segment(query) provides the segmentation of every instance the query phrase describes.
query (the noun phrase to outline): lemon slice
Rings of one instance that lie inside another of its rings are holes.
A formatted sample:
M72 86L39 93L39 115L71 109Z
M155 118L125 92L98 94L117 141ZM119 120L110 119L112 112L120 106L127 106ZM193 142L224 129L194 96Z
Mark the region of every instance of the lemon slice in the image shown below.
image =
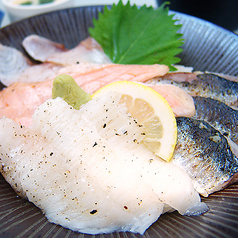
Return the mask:
M107 85L103 87L93 94L92 98L103 96L110 92L116 92L121 94L120 103L125 103L129 113L136 119L138 123L144 127L145 136L141 142L148 149L166 161L168 161L172 158L177 139L177 131L176 120L173 112L167 101L158 93L149 87L145 86L145 85L129 81L118 81Z

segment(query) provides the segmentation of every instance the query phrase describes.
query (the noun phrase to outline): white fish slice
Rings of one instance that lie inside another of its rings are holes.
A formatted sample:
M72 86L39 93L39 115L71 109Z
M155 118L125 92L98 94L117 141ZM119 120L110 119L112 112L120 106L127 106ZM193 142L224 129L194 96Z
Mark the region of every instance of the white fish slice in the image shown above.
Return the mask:
M106 55L101 47L94 39L90 37L85 40L80 42L75 48L69 50L65 49L63 45L37 35L29 35L23 40L22 44L26 51L30 56L36 60L43 62L50 62L55 64L66 65L72 65L80 63L101 63L99 64L107 63L111 63L111 61L107 55Z
M14 48L0 44L0 80L4 85L8 86L12 83L14 82L14 78L16 77L20 74L25 70L30 67L29 63L22 53Z
M37 65L33 65L21 52L12 47L6 46L0 44L0 80L4 86L8 86L16 82L22 82L26 83L31 82L39 82L54 78L62 67L61 65L53 64L49 63L45 63Z
M207 206L200 202L200 197L194 189L188 175L176 166L161 160L148 150L134 142L142 139L141 130L130 116L126 114L123 106L115 106L119 98L113 94L111 99L104 98L92 100L78 111L73 109L61 99L49 100L37 109L34 115L31 129L27 129L8 119L4 118L0 119L0 152L3 156L1 162L3 175L12 186L37 206L41 208L50 221L76 231L93 234L106 233L116 231L130 231L142 234L160 215L163 211L165 203L167 211L168 206L175 208L182 214L189 212L193 213L206 211ZM120 115L115 118L115 113Z
M45 62L49 56L57 53L61 53L67 51L64 46L63 44L57 43L48 39L38 35L33 34L24 38L22 44L28 54L34 59L38 61Z

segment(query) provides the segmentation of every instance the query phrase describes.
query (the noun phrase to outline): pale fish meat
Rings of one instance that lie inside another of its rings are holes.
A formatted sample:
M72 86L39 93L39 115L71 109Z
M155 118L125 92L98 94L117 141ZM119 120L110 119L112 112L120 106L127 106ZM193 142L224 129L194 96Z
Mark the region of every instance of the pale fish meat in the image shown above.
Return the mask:
M141 141L143 137L141 128L127 112L125 105L119 103L120 98L116 93L109 96L91 100L79 110L75 110L60 98L48 100L35 111L31 128L25 128L10 119L0 118L0 137L1 171L5 178L19 194L27 198L42 210L48 219L52 222L75 231L92 234L107 233L117 231L128 231L143 234L148 227L164 212L173 209L177 210L182 214L190 215L203 213L208 209L207 205L201 202L198 194L194 189L192 182L187 173L174 164L165 162L144 147L134 141Z
M193 181L195 189L202 195L206 197L213 192L218 191L233 183L238 182L238 158L233 154L229 145L225 137L218 131L204 121L185 117L177 118L178 136L178 140L172 162L185 170L189 175Z
M51 55L64 52L67 51L63 44L58 43L50 40L44 37L37 35L33 34L24 38L23 42L22 40L22 45L29 56L31 56L34 60L44 62L48 61L46 59Z
M60 74L59 71L62 67L72 65L87 63L93 67L93 64L108 64L112 61L106 56L101 47L94 39L89 37L74 48L69 50L65 49L63 45L37 35L30 35L23 40L23 45L29 55L35 60L43 62L42 64L36 64L32 62L22 54L22 52L14 48L8 46L0 45L0 80L4 86L8 86L16 82L22 82L29 83L46 81Z
M101 64L106 63L113 63L109 58L104 52L101 46L92 37L88 37L88 38L80 42L75 48L71 49L65 49L63 45L50 40L38 35L29 35L23 40L22 44L28 54L33 58L42 62L50 62L55 64L66 65L73 65L79 63L97 63Z
M23 54L19 51L11 47L0 44L0 80L3 84L7 86L11 84L13 80L12 79L12 75L16 75L20 74L26 69L29 67L29 63Z
M16 82L23 82L27 83L30 82L38 82L45 81L52 78L56 76L59 70L63 66L49 63L38 64L34 64L27 59L21 52L13 48L8 46L0 45L0 80L3 85L8 86Z

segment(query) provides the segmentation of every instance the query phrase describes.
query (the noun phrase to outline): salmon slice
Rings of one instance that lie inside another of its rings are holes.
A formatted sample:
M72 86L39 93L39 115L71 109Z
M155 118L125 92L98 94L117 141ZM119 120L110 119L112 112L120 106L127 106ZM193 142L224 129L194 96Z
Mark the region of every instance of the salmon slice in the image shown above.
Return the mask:
M156 91L164 97L169 104L173 111L176 117L190 117L194 116L196 112L193 97L187 93L187 92L180 88L172 85L160 84L162 85L147 85Z
M114 81L123 80L131 80L139 82L144 82L155 77L162 76L168 72L169 68L164 65L129 65L107 64L96 65L88 64L80 64L77 65L66 67L59 71L59 74L65 73L72 76L81 88L82 87L87 93L93 93L103 86ZM17 119L19 123L25 126L29 125L31 120L26 120L26 116L22 113L22 109L26 107L31 112L35 110L40 105L52 96L53 79L51 79L46 81L33 83L14 83L0 92L0 105L4 105L0 109L0 117L7 116L14 120L16 119L15 115L17 115ZM21 121L21 117L25 119Z
M58 72L61 74L66 74L72 76L81 88L82 88L87 92L91 94L107 84L116 81L122 81L126 80L129 81L144 82L155 77L160 74L165 75L168 71L168 67L164 65L131 65L109 64L104 64L100 66L94 65L92 70L88 71L85 66L73 65L63 68ZM82 66L86 73L82 73L81 70ZM77 69L80 68L80 70Z

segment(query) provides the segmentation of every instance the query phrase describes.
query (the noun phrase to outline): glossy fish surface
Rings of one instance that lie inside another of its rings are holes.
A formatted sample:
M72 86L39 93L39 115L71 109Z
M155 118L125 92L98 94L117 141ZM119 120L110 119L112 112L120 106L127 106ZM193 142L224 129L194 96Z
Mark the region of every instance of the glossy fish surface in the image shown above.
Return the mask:
M235 142L236 143L238 143L238 110L235 110L220 101L209 98L199 97L201 96L196 96L194 97L193 97L196 110L196 112L193 118L198 119L204 120L207 122L216 129L220 131L223 135L229 138Z
M231 81L217 75L211 74L200 74L197 76L198 80L194 81L191 88L189 89L192 91L196 89L201 91L200 96L209 97L224 102L226 105L231 106L237 109L238 103L238 82Z
M226 139L222 134L207 123L201 120L196 120L191 118L181 117L177 119L178 135L178 139L172 163L176 164L187 172L192 179L195 189L202 195L206 197L213 192L221 190L228 185L237 181L238 179L238 159L232 152Z
M170 73L161 78L159 78L157 83L161 83L172 84L177 86L187 91L190 95L195 96L207 97L218 100L235 109L238 109L238 82L229 80L217 75L209 73L196 74L195 79L187 80L188 77L185 74L184 81L181 77L178 81L176 77L170 77Z

